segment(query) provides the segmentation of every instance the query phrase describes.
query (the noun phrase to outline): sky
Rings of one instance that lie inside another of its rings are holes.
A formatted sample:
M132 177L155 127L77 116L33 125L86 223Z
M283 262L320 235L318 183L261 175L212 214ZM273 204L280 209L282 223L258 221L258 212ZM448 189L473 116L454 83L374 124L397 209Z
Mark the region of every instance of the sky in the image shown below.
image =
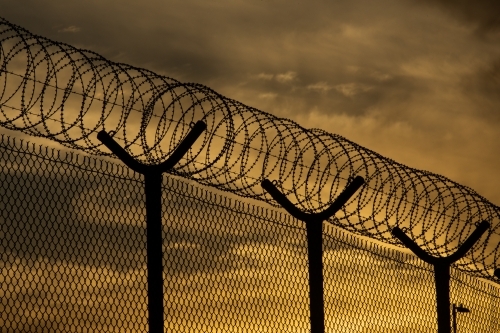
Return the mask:
M497 189L500 177L496 170L499 160L500 133L497 129L500 123L500 19L500 3L493 1L416 1L402 0L298 1L267 0L163 1L148 0L140 1L14 1L0 0L1 16L39 35L96 52L111 60L145 68L181 81L201 83L228 97L277 116L292 119L307 128L320 128L348 139L406 165L440 174L472 188L495 204L500 203L500 193Z
M497 189L500 177L496 169L499 161L500 134L497 130L500 124L500 3L492 1L461 1L359 0L337 1L257 0L198 0L88 1L0 0L0 16L39 35L96 52L111 60L145 68L181 81L201 83L228 97L277 116L292 119L307 128L320 128L343 136L361 145L409 166L441 174L472 188L496 204L500 203L500 193ZM38 272L28 272L27 277L37 276ZM183 279L188 285L197 281Z

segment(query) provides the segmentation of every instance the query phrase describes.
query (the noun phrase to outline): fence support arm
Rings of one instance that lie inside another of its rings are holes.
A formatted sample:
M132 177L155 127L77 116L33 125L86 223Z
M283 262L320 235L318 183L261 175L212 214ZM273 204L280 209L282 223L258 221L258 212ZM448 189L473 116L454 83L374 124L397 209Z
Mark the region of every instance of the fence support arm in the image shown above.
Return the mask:
M290 202L287 197L277 189L272 182L266 179L262 181L261 186L286 210L293 216L306 223L306 228L308 248L309 293L310 299L310 315L311 333L324 333L325 328L324 319L324 298L323 275L322 248L322 222L335 214L364 183L364 179L358 176L352 181L329 207L320 213L306 213L302 211Z
M450 269L452 264L463 257L481 237L491 225L486 221L482 221L475 230L457 250L456 252L447 257L434 257L428 254L404 233L399 227L395 227L392 231L393 236L397 238L416 255L421 259L427 263L433 265L434 269L436 293L436 302L438 329L438 333L451 333L451 328L450 323L451 319L450 312L450 289L449 285L450 277Z
M142 174L154 172L161 173L168 171L175 166L199 137L206 128L206 124L202 121L197 121L187 135L180 143L172 153L167 160L157 165L146 165L137 161L131 156L105 131L100 131L96 137L114 154L125 164L130 168L135 171Z
M186 153L207 126L204 122L198 121L193 127L186 137L178 146L166 161L157 165L146 165L136 160L127 153L109 134L104 131L98 132L98 139L126 165L133 170L144 175L146 204L147 259L148 303L148 315L149 333L164 333L163 286L163 274L162 227L161 216L162 204L161 200L162 194L162 173L171 170Z

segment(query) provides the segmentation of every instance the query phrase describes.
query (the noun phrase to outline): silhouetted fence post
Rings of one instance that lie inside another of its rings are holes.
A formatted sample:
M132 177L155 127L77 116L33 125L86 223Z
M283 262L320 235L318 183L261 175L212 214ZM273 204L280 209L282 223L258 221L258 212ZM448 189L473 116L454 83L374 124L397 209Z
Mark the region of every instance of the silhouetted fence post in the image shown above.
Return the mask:
M147 256L148 306L148 313L149 333L164 333L163 286L163 271L162 260L163 256L162 247L162 227L161 216L162 204L161 200L162 192L162 173L169 170L174 167L194 143L205 129L207 124L199 120L184 139L174 151L168 159L162 163L157 165L146 165L137 161L128 154L109 134L104 131L98 133L98 139L131 169L144 175L145 185L146 207Z
M265 179L261 184L264 189L286 210L293 216L306 223L306 229L308 249L309 292L310 298L310 311L311 333L324 333L324 301L323 278L322 245L322 222L335 214L364 183L364 179L359 176L352 181L329 207L320 213L307 213L303 212L292 204L269 180Z
M434 268L436 293L436 301L438 328L438 333L451 333L450 298L450 289L449 285L450 277L450 268L452 264L463 257L481 237L490 225L486 220L478 224L476 229L457 250L456 252L446 257L434 257L425 252L398 227L396 227L392 230L392 234L397 238L416 255L425 262L431 264Z

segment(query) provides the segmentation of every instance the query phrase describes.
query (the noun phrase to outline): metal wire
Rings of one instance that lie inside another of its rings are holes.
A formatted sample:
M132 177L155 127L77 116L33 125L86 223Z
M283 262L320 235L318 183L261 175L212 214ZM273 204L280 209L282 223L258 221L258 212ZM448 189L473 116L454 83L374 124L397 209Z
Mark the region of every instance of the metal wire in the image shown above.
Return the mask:
M180 82L144 69L110 61L97 54L38 36L4 19L0 19L0 126L56 141L66 146L97 155L109 154L96 138L96 133L101 130L109 131L131 155L149 164L157 164L166 159L189 130L192 123L202 119L208 124L207 130L175 169L173 173L222 190L276 204L261 188L260 183L265 177L275 181L286 196L300 208L309 211L320 211L330 204L352 177L362 176L367 183L330 222L352 232L399 245L389 231L398 225L423 248L433 255L444 256L453 252L475 228L475 224L485 219L492 225L488 233L456 267L489 279L500 255L499 208L469 188L436 174L411 168L379 155L340 136L317 129L305 129L291 120L279 118L225 97L200 84Z

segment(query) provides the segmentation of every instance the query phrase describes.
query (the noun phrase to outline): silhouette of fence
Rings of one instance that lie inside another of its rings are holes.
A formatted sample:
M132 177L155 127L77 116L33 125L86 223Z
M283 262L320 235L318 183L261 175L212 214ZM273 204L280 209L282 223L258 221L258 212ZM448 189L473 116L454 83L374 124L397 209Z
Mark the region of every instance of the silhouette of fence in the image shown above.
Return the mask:
M73 331L104 330L129 331L148 329L155 333L165 325L169 330L204 331L308 331L321 333L325 330L371 332L433 331L436 319L428 307L436 296L438 333L450 333L458 318L469 331L497 330L497 287L475 280L462 272L492 280L500 252L500 209L470 189L441 176L401 165L339 136L315 129L309 130L227 98L200 84L185 83L125 64L113 63L94 53L43 38L0 18L0 126L47 138L95 155L116 154L126 165L143 176L101 160L27 148L4 138L3 146L2 223L2 275L5 280L2 322L11 332L41 329ZM431 267L416 263L414 256L374 245L321 223L325 220L357 234L407 247ZM285 208L297 221L275 209L262 209L256 201L249 205L202 188L202 184ZM474 306L473 315L456 316L466 310L458 302ZM173 175L198 182L192 184ZM163 180L163 171L172 175Z
M181 139L190 131L192 122L205 121L207 129L182 161L169 172L246 197L256 198L272 205L278 205L259 185L266 178L275 181L282 192L301 209L310 212L318 212L331 205L350 179L360 175L367 183L329 222L352 232L394 244L401 244L390 232L396 227L405 228L411 239L432 255L442 257L452 254L475 229L475 224L485 220L490 224L487 234L454 267L494 281L493 273L500 256L500 209L470 189L439 175L405 166L339 136L316 129L306 129L290 120L279 118L225 97L205 86L193 83L185 83L133 66L112 62L91 51L83 50L38 36L0 17L0 126L57 141L66 146L97 155L110 154L109 150L97 139L96 132L106 130L132 156L147 164L158 164L168 158Z
M0 146L0 256L0 326L5 332L146 332L148 323L147 306L146 242L144 187L142 176L119 164L101 159L41 147L2 136ZM259 201L246 203L185 179L169 176L163 179L162 190L163 282L166 332L307 332L309 327L306 225L278 208L262 208ZM325 332L436 332L435 293L432 266L424 263L413 255L354 236L327 223L323 227L325 306ZM497 332L500 328L500 291L497 286L453 269L451 275L451 298L453 303L463 303L472 313L458 314L458 332Z

